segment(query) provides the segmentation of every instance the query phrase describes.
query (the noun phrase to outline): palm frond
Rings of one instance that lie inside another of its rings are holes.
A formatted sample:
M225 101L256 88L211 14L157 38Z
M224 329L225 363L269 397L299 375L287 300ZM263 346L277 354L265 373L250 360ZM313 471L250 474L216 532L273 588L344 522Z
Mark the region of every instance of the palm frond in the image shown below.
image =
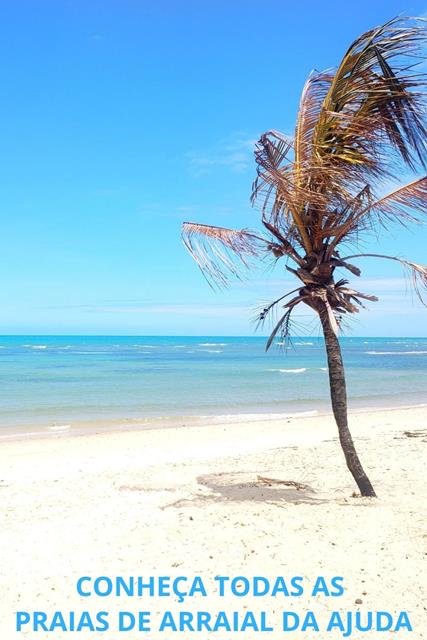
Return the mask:
M427 290L427 267L413 262L400 260L401 264L402 264L409 270L412 280L413 286L418 297L423 304L427 307L427 304L423 296Z
M427 292L427 266L422 265L405 259L400 257L380 254L368 253L364 253L362 254L355 254L350 256L346 256L343 260L359 258L371 257L395 261L401 264L405 269L409 273L414 290L421 302L427 307L427 302L424 298Z
M335 237L329 248L329 255L332 255L334 249L341 241L356 232L369 228L375 228L377 224L385 226L389 223L399 222L404 225L409 222L419 222L426 215L427 189L427 175L402 186L398 187L386 195L376 200L371 199L367 202L353 200L349 205L329 227L327 233L328 237Z
M292 290L281 296L265 306L258 312L256 317L257 327L262 326L271 313L279 303L290 295L298 291L299 291L300 287Z
M282 341L286 341L290 338L291 324L291 315L295 307L306 300L308 296L305 294L303 289L300 289L298 295L291 299L284 307L286 310L275 326L268 339L265 350L268 351L275 338L279 331ZM289 292L287 295L293 292Z
M334 76L333 71L327 72L315 72L313 71L308 78L303 89L300 101L295 132L294 151L295 149L295 162L294 167L296 184L301 187L305 178L307 177L307 168L311 165L313 157L313 139L314 133L322 106Z
M341 173L347 171L347 180L367 182L366 178L382 172L387 161L386 154L392 150L413 169L417 161L424 165L426 146L426 129L421 114L423 101L417 90L426 82L422 74L415 74L411 64L420 50L420 46L425 40L426 31L423 22L412 22L396 17L384 25L371 30L359 37L348 49L333 79L323 104L313 137L314 152L321 164L325 163Z
M287 338L290 333L290 320L292 309L286 309L288 310L284 313L275 326L268 339L266 344L265 351L268 351L270 348L279 331L282 331L282 337Z
M427 175L413 181L403 186L399 186L391 192L377 200L369 204L354 216L353 224L358 223L359 220L368 214L373 213L380 217L384 217L392 222L397 221L406 221L415 222L419 221L419 214L426 215L427 189Z
M182 226L182 238L185 246L200 268L210 284L226 285L230 274L240 278L241 267L248 267L251 258L259 257L268 251L269 244L267 240L247 230L235 230L226 228L188 222L184 222Z
M288 154L293 144L285 137L275 131L269 131L262 135L256 145L255 158L257 165L257 177L253 184L251 200L253 204L261 199L261 209L263 218L285 233L288 239L296 242L308 253L311 249L310 240L298 209L298 202L310 197L310 192L296 185L294 178L293 162L289 159Z

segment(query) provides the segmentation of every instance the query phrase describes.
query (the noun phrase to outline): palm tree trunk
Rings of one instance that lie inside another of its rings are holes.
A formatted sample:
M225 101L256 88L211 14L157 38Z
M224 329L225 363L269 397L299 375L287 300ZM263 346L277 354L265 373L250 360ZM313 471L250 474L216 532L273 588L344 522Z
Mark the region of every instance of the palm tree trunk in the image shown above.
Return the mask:
M338 427L340 444L343 450L347 466L357 484L362 496L376 497L373 487L361 464L348 426L347 411L347 398L345 377L345 373L339 341L331 325L331 322L326 307L323 307L318 310L323 330L328 362L330 388L330 392L333 411L336 423Z

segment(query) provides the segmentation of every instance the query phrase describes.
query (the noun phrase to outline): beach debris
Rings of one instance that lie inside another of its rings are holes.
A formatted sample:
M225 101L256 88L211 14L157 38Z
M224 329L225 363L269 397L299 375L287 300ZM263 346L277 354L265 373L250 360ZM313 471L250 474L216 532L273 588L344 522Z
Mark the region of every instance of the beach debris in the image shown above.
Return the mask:
M416 429L418 430L410 431L405 431L404 430L403 435L410 438L423 438L427 436L427 429Z
M175 492L175 489L166 487L158 488L151 487L144 485L121 485L117 487L119 491L125 491L148 492Z
M257 480L262 483L266 484L270 486L273 484L279 484L296 488L298 491L303 490L307 490L314 491L310 486L296 481L290 480L285 480L270 478L258 475Z

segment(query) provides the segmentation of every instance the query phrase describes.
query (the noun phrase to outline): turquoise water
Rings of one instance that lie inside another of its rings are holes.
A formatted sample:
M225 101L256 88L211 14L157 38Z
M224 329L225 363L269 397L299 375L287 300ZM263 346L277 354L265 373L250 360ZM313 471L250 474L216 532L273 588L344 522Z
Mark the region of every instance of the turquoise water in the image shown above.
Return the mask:
M65 425L80 421L120 421L159 418L254 414L281 414L322 411L328 408L328 380L323 344L320 338L296 338L288 351L277 346L265 354L265 338L233 337L156 337L0 336L0 428ZM342 338L342 346L347 370L350 408L421 404L426 402L427 376L427 338Z

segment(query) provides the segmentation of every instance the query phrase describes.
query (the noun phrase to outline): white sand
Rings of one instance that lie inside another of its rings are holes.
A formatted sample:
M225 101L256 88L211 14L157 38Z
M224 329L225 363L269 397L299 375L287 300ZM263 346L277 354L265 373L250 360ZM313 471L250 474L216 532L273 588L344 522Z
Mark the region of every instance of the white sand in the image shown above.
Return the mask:
M414 628L413 633L354 632L350 638L427 638L427 618L423 603L425 543L425 462L427 407L354 413L350 422L361 458L380 498L374 500L351 497L355 486L343 460L332 418L328 416L237 424L100 434L72 437L61 433L49 439L4 441L0 444L1 550L0 639L23 638L104 638L108 640L144 638L281 638L326 640L343 637L340 632L280 632L280 612L285 609L300 612L313 609L322 629L332 610L388 611L394 614L406 609ZM78 633L15 631L15 611L109 611L113 627L118 610L152 610L153 632L82 632ZM176 598L98 597L80 598L76 593L76 580L81 576L202 576L211 597L188 598L180 605ZM167 609L193 611L267 611L277 631L266 633L164 633L156 631L161 613ZM217 598L214 586L215 576L304 577L305 593L300 597ZM318 576L344 576L345 592L342 597L310 597L310 587ZM270 486L257 482L257 474L307 484L312 489L300 490L278 484ZM407 429L418 433L418 438L402 435Z

